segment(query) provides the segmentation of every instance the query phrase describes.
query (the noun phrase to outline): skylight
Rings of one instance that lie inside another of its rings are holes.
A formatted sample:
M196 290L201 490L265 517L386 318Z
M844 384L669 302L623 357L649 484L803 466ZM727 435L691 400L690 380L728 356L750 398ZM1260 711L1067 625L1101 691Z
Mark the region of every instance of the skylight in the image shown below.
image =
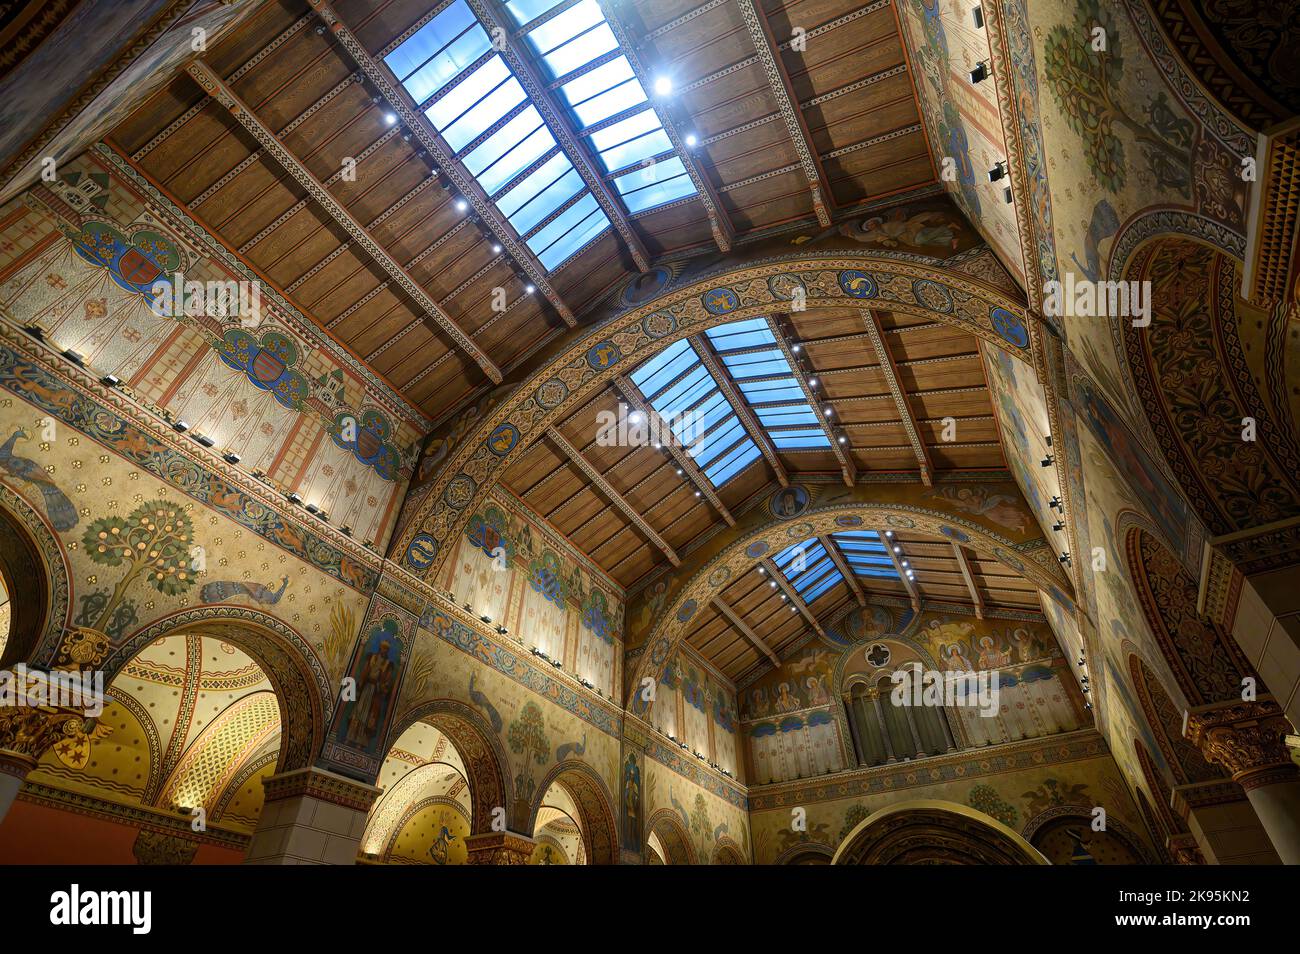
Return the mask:
M831 445L791 368L764 317L718 325L706 332L715 349L777 449L827 448Z
M760 451L749 436L732 407L688 340L682 339L672 344L631 372L631 379L657 413L669 424L672 433L684 446L715 488L720 486L760 456Z
M810 604L837 584L843 581L843 576L821 542L816 538L810 538L781 551L772 561L806 604Z
M558 143L506 62L494 48L488 34L464 0L456 0L385 57L385 61L452 150L548 271L555 269L610 226L609 220ZM525 8L549 9L552 4L523 1L509 4L516 17ZM565 13L548 22L561 21Z
M626 55L622 51L596 0L583 0L566 7L565 0L508 0L506 5L519 26L527 28L525 36L576 121L578 136L590 138L591 146L630 213L637 213L696 194L696 189Z
M874 531L846 531L833 534L832 538L856 576L861 576L900 580L899 576L885 544Z

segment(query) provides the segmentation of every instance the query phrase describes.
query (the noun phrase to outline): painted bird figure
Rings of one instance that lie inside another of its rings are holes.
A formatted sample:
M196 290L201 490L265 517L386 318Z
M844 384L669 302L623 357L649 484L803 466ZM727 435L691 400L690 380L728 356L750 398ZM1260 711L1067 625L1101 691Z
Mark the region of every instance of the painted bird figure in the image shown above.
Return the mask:
M468 690L468 694L472 702L484 710L488 717L495 732L500 733L504 724L501 716L488 697L475 688L476 674L471 674Z
M584 731L581 742L573 742L565 743L556 748L555 759L558 762L570 757L581 757L585 754L586 740L586 734Z
M289 578L285 575L278 590L256 583L247 583L239 581L216 581L205 584L201 589L200 598L203 603L208 604L223 602L238 596L246 596L259 604L272 605L279 602L286 589Z
M60 531L67 531L75 527L79 519L78 513L68 498L49 478L42 467L32 460L14 455L13 448L17 440L30 440L30 435L19 426L0 447L0 468L15 477L36 485L43 495L47 514L53 527Z

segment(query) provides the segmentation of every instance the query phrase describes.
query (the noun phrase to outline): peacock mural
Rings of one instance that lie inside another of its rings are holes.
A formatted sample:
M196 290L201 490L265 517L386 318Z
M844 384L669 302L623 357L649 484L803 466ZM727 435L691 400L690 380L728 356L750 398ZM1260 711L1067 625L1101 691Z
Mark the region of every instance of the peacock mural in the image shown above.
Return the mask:
M79 518L76 510L66 495L51 481L42 467L34 461L14 454L14 446L18 440L30 440L30 436L24 428L18 426L0 447L0 466L6 473L23 481L36 485L42 494L47 515L54 528L60 531L69 531L77 525Z

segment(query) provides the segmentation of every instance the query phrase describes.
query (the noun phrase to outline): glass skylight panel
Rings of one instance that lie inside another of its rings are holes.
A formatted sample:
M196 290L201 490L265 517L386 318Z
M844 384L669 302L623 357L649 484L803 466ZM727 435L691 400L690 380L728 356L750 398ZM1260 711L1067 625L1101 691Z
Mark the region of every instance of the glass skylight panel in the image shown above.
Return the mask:
M760 452L689 341L684 339L672 344L631 372L630 377L652 407L666 421L714 487L720 486L759 457Z
M576 119L580 135L633 109L637 112L590 134L590 142L606 173L625 172L647 162L648 175L620 176L613 180L615 188L632 214L697 194L695 187L679 157L671 156L672 144L626 56L620 53L616 38L596 0L582 0L532 28L525 37L554 80L561 81L560 94ZM532 22L559 5L559 0L509 0L507 7L520 27Z
M765 319L755 318L726 324L710 329L706 333L721 359L777 449L827 448L831 444L818 420L818 411L808 404L805 394Z
M845 559L856 575L898 580L900 579L886 545L874 531L845 531L831 535Z
M844 579L820 540L810 538L781 552L772 560L805 603L811 603Z
M385 61L414 99L424 105L425 116L548 271L555 269L610 227L610 222L567 157L503 57L493 52L489 36L464 0L457 0L385 57ZM536 27L557 57L591 59L584 51L599 46L598 31L609 30L594 0L585 0ZM521 22L532 21L557 5L558 0L510 0L509 10ZM540 161L542 165L516 182L532 165ZM597 96L606 96L606 89L591 89ZM607 101L627 99L621 93ZM605 74L611 84L618 75Z

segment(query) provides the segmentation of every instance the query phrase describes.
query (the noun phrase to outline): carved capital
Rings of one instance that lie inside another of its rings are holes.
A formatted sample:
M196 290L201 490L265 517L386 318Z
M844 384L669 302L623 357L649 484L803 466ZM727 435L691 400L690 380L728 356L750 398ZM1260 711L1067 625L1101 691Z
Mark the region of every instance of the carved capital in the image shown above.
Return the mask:
M1174 863L1182 865L1202 865L1206 863L1200 848L1195 839L1190 833L1171 835L1167 842L1167 848Z
M526 865L537 843L532 839L509 831L501 831L469 836L465 841L468 852L468 863L482 865Z
M1206 760L1224 767L1245 790L1294 779L1299 771L1290 758L1283 740L1291 728L1278 704L1269 695L1252 702L1235 702L1199 707L1188 712L1186 737L1200 748Z
M380 793L379 788L315 767L310 767L270 776L263 781L266 802L306 796L363 812L367 812Z

